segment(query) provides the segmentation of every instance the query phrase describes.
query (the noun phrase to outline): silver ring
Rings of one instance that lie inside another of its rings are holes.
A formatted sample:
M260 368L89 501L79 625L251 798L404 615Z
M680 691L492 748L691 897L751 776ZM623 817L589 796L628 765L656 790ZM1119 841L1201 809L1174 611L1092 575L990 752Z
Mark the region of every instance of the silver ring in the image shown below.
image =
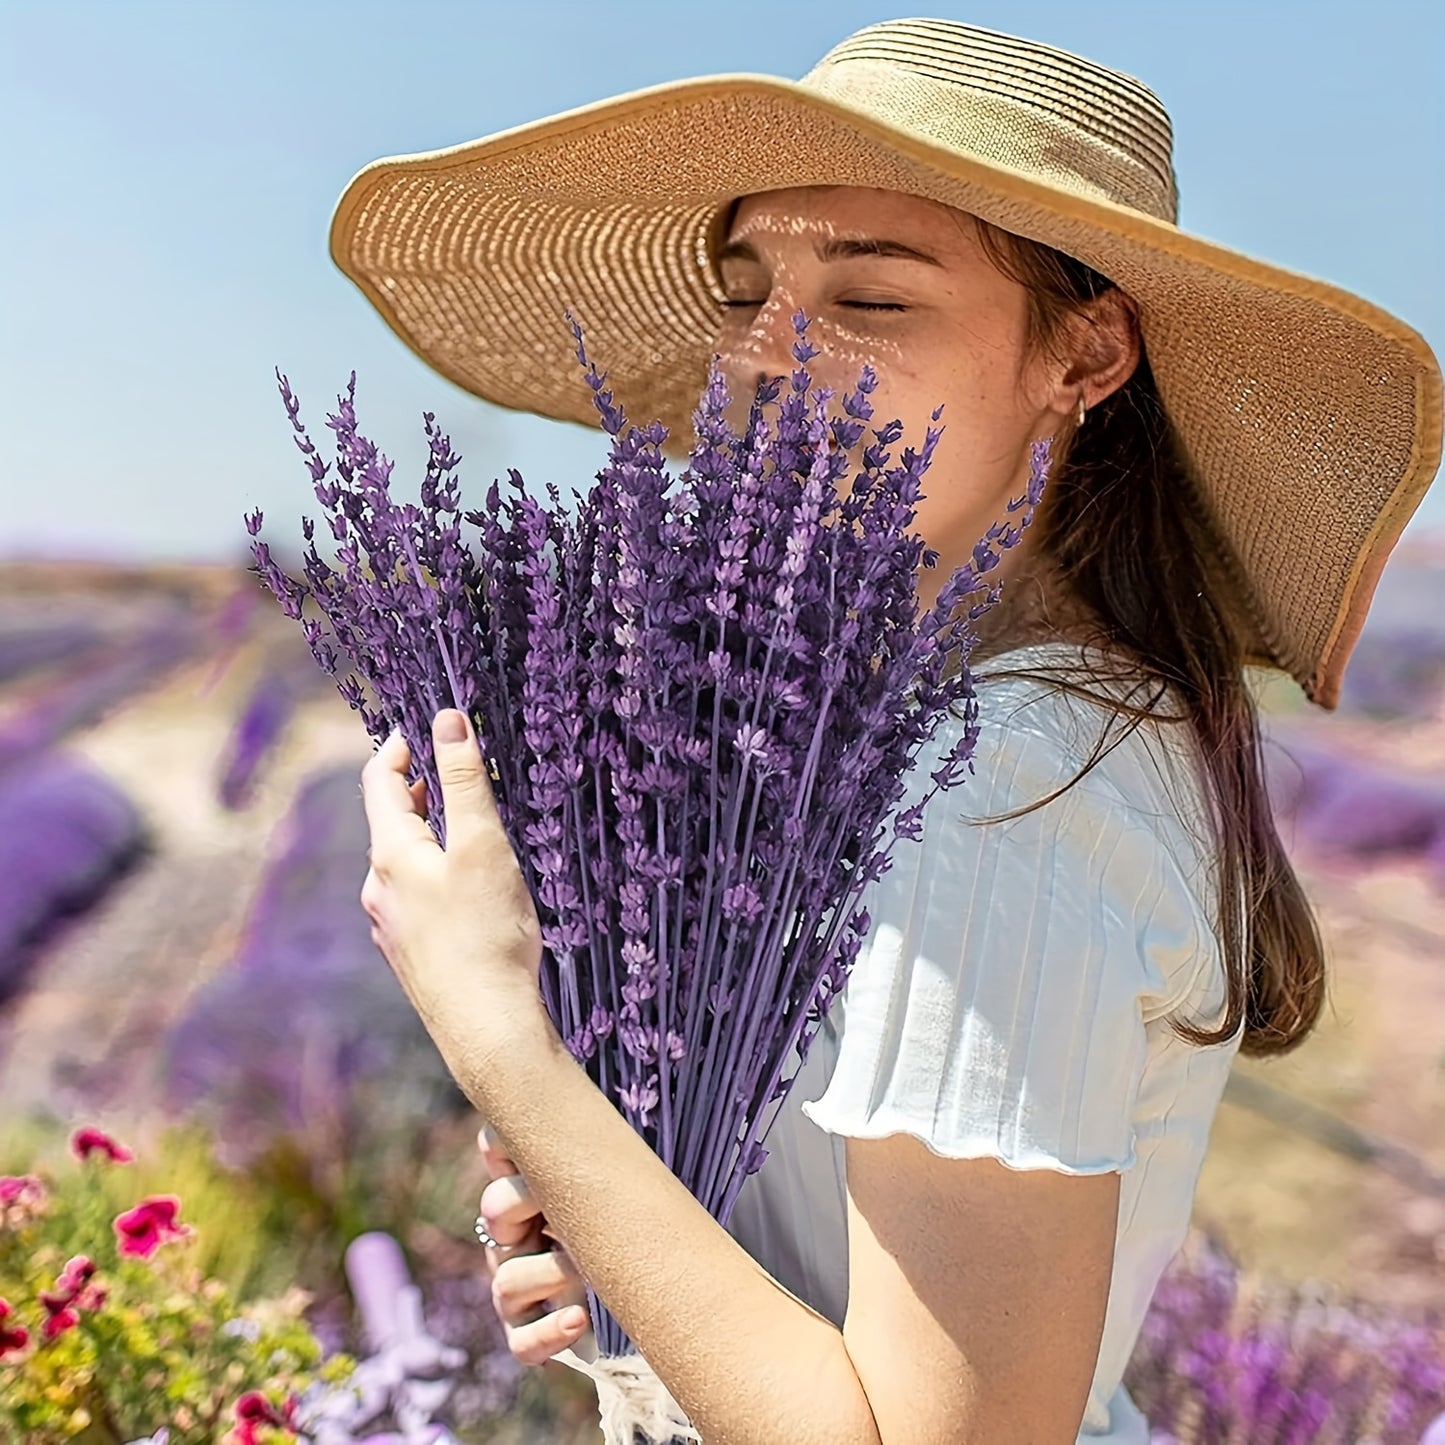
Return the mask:
M483 1215L478 1215L474 1225L474 1230L480 1243L489 1248L498 1249L503 1249L507 1247L493 1237L487 1229Z

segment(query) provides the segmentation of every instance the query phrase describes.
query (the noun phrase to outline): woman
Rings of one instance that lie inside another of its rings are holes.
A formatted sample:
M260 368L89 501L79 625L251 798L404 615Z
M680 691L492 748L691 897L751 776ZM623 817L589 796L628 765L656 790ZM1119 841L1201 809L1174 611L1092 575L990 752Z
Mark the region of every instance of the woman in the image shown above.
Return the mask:
M1235 1052L1283 1053L1309 1034L1324 999L1321 942L1269 817L1245 662L1272 663L1329 708L1381 567L1440 457L1440 371L1419 336L1367 303L1177 232L1168 116L1139 82L1059 51L949 22L918 20L874 25L838 45L803 82L732 76L656 88L435 155L377 163L352 182L333 223L333 254L410 345L451 379L501 404L586 421L588 398L556 317L569 304L634 420L662 416L683 448L708 355L719 350L740 409L762 378L791 370L792 312L814 317L815 380L846 389L866 360L881 371L875 416L902 418L914 440L941 402L945 427L915 524L942 561L918 580L925 605L1022 485L1031 442L1052 437L1058 462L1037 524L1005 562L1004 602L986 621L977 777L927 818L868 899L873 931L768 1141L773 1157L745 1188L728 1233L709 1218L566 1057L535 1001L535 921L509 870L486 920L438 870L409 886L405 855L427 848L402 744L388 744L366 770L374 865L363 894L378 940L483 1117L492 1294L518 1358L537 1363L580 1341L581 1276L592 1282L707 1442L1147 1441L1120 1379L1158 1276L1183 1237L1212 1118ZM436 736L447 810L470 808L469 859L501 862L474 744L444 739Z

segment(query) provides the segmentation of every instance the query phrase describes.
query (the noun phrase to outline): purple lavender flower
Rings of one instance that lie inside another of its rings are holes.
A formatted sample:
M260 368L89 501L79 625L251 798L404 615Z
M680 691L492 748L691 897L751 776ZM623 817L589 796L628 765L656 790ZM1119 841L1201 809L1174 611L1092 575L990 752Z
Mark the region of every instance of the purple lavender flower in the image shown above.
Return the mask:
M1218 1244L1200 1237L1171 1266L1160 1282L1124 1381L1158 1437L1205 1443L1247 1440L1252 1445L1357 1445L1416 1445L1432 1418L1445 1408L1445 1320L1397 1318L1361 1303L1317 1290L1289 1289L1246 1278Z
M81 622L61 622L0 630L0 683L7 683L26 674L72 660L98 648L104 640L103 632L92 624Z
M121 639L98 665L65 673L27 695L23 703L0 724L0 768L11 768L37 755L74 730L92 724L132 696L159 686L177 667L194 656L202 640L202 630L188 611L164 609L138 635Z
M697 442L679 479L667 475L661 425L631 426L571 328L612 454L572 517L527 495L516 471L489 489L483 509L461 512L450 445L426 417L430 454L420 508L390 498L391 462L357 429L354 376L327 423L337 438L334 470L311 441L284 376L279 386L304 464L338 550L334 566L309 549L300 580L283 572L249 516L256 568L377 743L400 726L432 802L431 826L444 847L446 834L430 741L430 718L443 706L468 711L491 767L495 797L543 925L542 999L568 1048L672 1170L724 1224L745 1178L764 1162L766 1132L870 926L861 895L889 866L888 825L917 752L952 712L960 723L923 799L893 820L892 837L917 837L924 806L968 775L978 725L967 661L978 620L999 594L989 574L1031 521L1048 469L1048 445L1035 447L1028 485L920 618L915 573L939 560L909 528L942 428L894 456L903 428L896 421L870 431L876 374L866 367L837 412L831 391L811 388L806 316L796 315L795 372L758 389L741 435L724 420L730 399L716 360L694 418ZM604 1356L627 1351L623 1332L594 1298L594 1323ZM476 550L462 543L459 519L477 531Z
M111 781L87 765L53 752L31 756L23 768L0 769L0 1002L20 989L44 941L63 919L93 905L119 877L142 857L148 840L136 807Z
M212 1118L228 1164L244 1167L282 1136L306 1136L324 1125L344 1141L364 1131L362 1084L383 1079L397 1109L409 1103L418 1119L458 1095L404 994L371 941L368 922L356 902L365 874L365 821L353 769L326 770L306 780L280 829L275 852L245 922L240 946L231 964L197 989L166 1040L160 1065L165 1099L172 1111L200 1110Z

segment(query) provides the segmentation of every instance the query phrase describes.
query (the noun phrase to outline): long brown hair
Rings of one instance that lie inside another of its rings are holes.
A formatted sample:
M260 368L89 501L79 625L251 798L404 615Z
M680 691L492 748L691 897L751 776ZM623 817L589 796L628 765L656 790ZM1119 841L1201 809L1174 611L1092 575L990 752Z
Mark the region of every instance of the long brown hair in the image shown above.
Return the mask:
M1176 1019L1175 1032L1194 1045L1218 1044L1233 1037L1243 1022L1242 1053L1257 1055L1283 1054L1304 1041L1317 1022L1325 999L1324 952L1317 924L1275 828L1267 794L1257 711L1247 685L1245 639L1204 560L1215 545L1145 354L1139 364L1129 381L1092 409L1057 461L1039 517L1039 549L1065 589L1087 609L1100 646L1130 656L1161 697L1172 694L1172 713L1196 735L1218 854L1219 906L1217 929L1227 973L1226 1012L1215 1031ZM1054 346L1069 318L1115 284L1071 256L980 222L982 241L993 263L1028 290L1030 348ZM1134 727L1156 714L1149 704L1132 707L1107 699Z

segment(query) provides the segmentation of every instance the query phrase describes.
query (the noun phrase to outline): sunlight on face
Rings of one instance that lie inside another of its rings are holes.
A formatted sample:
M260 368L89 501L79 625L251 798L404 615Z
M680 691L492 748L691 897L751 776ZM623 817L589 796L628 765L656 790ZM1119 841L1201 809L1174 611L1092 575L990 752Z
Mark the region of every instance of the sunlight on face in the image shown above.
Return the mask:
M903 445L922 446L933 410L943 404L943 431L912 526L942 555L937 570L920 574L920 594L926 605L1011 498L1023 492L1030 442L1053 434L1072 405L1057 380L1058 366L1026 357L1027 293L987 259L971 216L928 199L862 188L811 186L744 197L717 258L730 309L717 343L739 426L760 380L794 370L792 315L801 308L813 321L807 336L822 352L809 366L815 384L850 392L866 362L879 372L872 426L900 418L905 426Z

